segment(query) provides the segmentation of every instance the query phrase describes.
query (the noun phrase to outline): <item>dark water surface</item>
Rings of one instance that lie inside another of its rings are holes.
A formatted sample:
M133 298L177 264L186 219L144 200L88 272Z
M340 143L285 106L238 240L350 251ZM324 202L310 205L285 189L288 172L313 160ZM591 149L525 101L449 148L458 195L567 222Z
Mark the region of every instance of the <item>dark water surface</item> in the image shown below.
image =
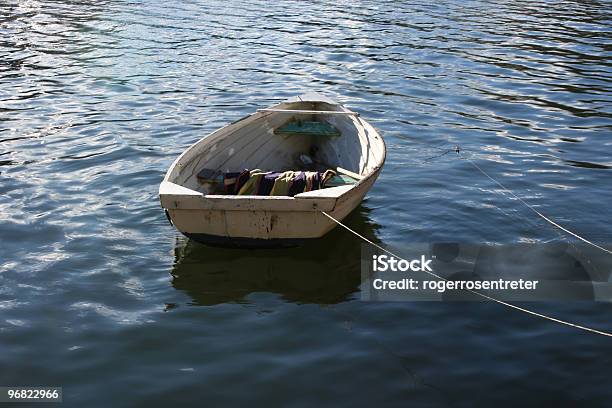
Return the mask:
M457 143L484 169L546 214L597 242L611 243L612 163L612 7L609 2L587 1L242 2L2 1L0 13L0 385L63 385L65 406L155 406L181 403L255 405L282 403L301 407L323 402L343 406L380 403L393 405L504 406L610 406L612 340L540 320L488 303L368 303L359 301L359 241L342 229L302 248L274 251L216 250L187 241L168 224L156 198L158 185L172 160L198 138L248 113L304 91L316 90L339 99L371 121L387 137L388 159L382 175L361 206L346 221L353 228L380 243L455 241L476 243L557 242L560 235L454 154L441 151ZM610 303L530 303L534 310L611 331Z

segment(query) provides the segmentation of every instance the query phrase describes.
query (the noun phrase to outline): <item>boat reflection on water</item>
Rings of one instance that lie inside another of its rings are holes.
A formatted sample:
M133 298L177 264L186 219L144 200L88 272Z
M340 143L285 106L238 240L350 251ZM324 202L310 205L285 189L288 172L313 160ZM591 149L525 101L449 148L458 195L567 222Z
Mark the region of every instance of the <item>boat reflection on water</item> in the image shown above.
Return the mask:
M178 238L175 247L175 263L172 269L172 284L175 288L188 294L193 300L193 305L212 305L230 302L243 302L247 295L256 292L276 293L289 302L332 304L347 300L357 291L360 284L360 270L361 242L343 228L337 227L322 238L310 241L297 248L248 250L207 247L183 237ZM344 220L347 225L374 242L380 242L375 235L379 227L368 218L369 209L362 204Z

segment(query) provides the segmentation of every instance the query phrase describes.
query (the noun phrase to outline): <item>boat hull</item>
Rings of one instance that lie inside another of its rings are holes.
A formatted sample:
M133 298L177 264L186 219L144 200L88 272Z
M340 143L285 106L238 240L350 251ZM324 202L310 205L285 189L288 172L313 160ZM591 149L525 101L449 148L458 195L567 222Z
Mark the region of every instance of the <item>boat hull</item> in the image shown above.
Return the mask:
M184 235L201 243L214 246L261 248L298 246L309 239L320 238L338 225L324 215L321 209L314 209L307 211L272 211L264 209L258 210L239 210L167 209L169 218L174 226ZM380 170L368 177L345 194L336 199L331 210L325 211L337 220L342 220L352 212L361 202L366 194L372 186L379 174ZM258 200L263 207L267 203L263 200Z
M226 237L214 235L194 233L184 233L184 235L192 240L202 244L215 247L230 248L260 249L281 248L290 248L303 245L303 244L310 239L296 238L285 238L265 239L234 237Z

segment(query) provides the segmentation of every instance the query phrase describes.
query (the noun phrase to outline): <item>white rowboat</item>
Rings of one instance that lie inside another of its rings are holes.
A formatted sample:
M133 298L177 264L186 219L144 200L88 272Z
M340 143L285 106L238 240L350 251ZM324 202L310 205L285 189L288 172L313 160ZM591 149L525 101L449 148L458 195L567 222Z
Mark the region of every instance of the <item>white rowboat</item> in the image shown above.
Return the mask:
M292 98L272 107L260 110L220 129L196 142L175 160L168 170L159 188L160 201L173 225L183 234L197 241L213 245L234 246L282 246L295 245L305 239L321 237L337 225L320 211L324 211L340 221L357 207L378 176L385 161L386 149L381 135L367 122L337 102L317 94L308 94ZM202 183L197 174L204 169L219 173L252 169L281 171L296 170L296 157L312 151L316 147L316 162L355 178L354 183L300 193L293 196L269 196L225 195L212 192L210 184ZM297 120L320 122L337 130L339 135L334 137L306 135L288 136L274 132L286 123Z

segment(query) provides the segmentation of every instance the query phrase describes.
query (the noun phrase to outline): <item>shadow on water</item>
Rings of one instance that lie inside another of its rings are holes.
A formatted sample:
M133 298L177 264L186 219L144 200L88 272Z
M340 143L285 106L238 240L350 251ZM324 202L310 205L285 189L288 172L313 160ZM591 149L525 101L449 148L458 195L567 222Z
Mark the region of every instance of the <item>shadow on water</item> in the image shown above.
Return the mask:
M193 300L193 305L214 305L229 302L244 302L247 295L256 292L278 293L288 302L331 304L343 302L351 297L358 289L360 282L360 242L351 233L338 226L323 238L310 241L297 248L250 250L215 248L200 244L183 237L178 238L175 247L175 263L172 269L172 284L175 288L188 294ZM368 215L371 210L362 205L345 219L347 225L374 242L380 242L375 234L380 226L372 222Z

